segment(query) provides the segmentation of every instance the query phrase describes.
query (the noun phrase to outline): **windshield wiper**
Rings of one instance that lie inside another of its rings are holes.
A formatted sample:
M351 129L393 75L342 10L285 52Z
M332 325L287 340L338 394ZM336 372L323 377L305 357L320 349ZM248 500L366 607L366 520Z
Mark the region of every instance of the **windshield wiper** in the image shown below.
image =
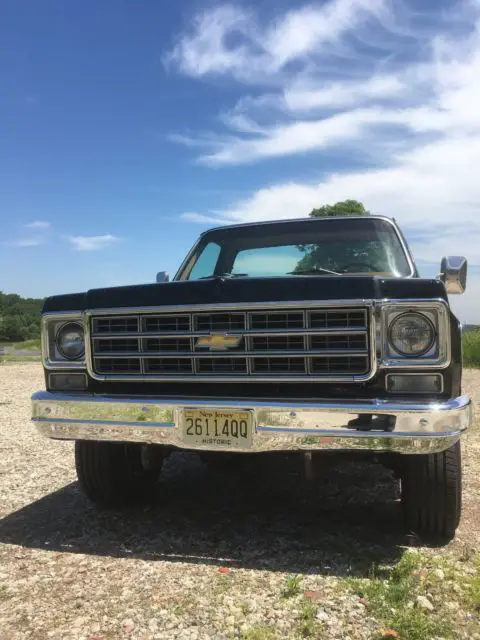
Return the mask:
M315 275L319 273L325 273L335 275L344 275L340 273L320 267L311 267L311 268L292 271L287 273L290 275Z
M213 275L205 276L198 279L203 279L224 278L228 279L232 279L242 277L247 277L250 275L246 273L232 273L226 272L217 275Z

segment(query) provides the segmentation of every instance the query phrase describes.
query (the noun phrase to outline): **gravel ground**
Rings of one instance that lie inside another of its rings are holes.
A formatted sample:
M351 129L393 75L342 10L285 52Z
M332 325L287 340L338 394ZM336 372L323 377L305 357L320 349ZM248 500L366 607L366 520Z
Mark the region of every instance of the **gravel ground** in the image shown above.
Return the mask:
M348 640L382 637L429 638L434 635L387 635L389 630L380 630L381 620L351 584L371 575L372 566L396 565L410 542L401 533L396 487L389 472L377 465L349 461L336 468L326 464L316 485L307 485L301 475L300 459L273 458L251 466L247 472L215 473L205 468L194 455L176 454L168 459L155 504L135 510L102 513L91 507L78 490L74 470L72 444L41 439L30 422L30 394L44 385L40 364L13 364L0 366L0 578L0 637L4 640L83 639L88 640L178 638L244 638L248 640L309 637ZM479 430L473 429L464 447L465 489L464 515L455 542L437 550L415 548L427 558L443 558L457 567L462 583L475 573L474 560L480 537ZM480 638L475 610L467 615L461 600L462 586L452 582L451 590L457 638ZM466 371L464 377L466 390L475 400L480 414L480 371ZM420 595L415 607L435 608ZM442 606L449 603L450 591L443 591ZM426 594L435 603L435 592Z

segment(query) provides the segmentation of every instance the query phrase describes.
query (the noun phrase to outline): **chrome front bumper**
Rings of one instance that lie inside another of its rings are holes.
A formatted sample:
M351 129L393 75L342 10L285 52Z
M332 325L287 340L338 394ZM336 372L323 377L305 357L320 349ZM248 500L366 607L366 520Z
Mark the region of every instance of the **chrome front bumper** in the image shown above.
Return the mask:
M473 408L469 398L464 396L436 403L371 400L360 401L274 402L217 399L124 397L87 394L70 395L41 391L32 395L33 411L32 419L40 433L48 438L70 440L98 440L149 443L192 449L182 440L182 416L184 408L253 410L254 428L252 447L247 452L307 450L356 450L389 451L404 453L424 453L444 450L454 444L473 421ZM368 425L358 425L358 417L367 415L375 417ZM209 445L197 449L210 450Z

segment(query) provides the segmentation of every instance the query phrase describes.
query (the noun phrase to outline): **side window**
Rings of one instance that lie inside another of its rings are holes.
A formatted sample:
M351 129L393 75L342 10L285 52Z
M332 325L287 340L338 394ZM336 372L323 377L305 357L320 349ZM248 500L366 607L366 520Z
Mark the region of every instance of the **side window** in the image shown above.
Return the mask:
M194 280L213 275L220 252L220 246L216 243L211 242L207 244L198 258L188 277L188 280Z

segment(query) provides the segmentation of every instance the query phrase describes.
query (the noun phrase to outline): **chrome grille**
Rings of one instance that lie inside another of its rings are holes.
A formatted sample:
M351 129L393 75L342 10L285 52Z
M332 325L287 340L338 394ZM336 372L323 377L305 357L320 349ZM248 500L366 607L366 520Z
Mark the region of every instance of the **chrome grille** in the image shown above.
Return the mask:
M339 308L237 309L219 312L201 311L171 313L152 312L124 315L92 316L90 320L90 364L92 371L106 379L170 379L239 380L324 379L342 380L363 379L369 375L372 365L370 355L370 320L368 307ZM230 338L229 344L224 344L224 337Z

